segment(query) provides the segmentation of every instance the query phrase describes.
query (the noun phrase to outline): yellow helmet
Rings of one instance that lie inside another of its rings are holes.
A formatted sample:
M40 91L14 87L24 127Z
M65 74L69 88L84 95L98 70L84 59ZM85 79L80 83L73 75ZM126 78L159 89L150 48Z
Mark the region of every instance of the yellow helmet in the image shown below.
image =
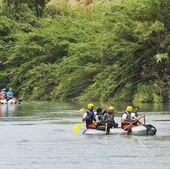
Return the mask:
M91 103L90 102L87 106L88 109L93 109L94 107L95 106Z
M132 112L133 111L133 107L131 106L127 106L126 111L128 112Z
M113 106L109 106L108 109L108 111L114 111L114 107Z

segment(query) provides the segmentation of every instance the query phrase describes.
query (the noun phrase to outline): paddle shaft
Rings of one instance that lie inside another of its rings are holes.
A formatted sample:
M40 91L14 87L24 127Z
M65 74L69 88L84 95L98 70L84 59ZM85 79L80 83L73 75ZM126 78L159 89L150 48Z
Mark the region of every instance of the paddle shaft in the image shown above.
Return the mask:
M138 118L127 126L122 130L125 130L129 127L140 119L146 116L144 115Z
M108 127L108 123L106 123L105 126L105 134L107 134Z

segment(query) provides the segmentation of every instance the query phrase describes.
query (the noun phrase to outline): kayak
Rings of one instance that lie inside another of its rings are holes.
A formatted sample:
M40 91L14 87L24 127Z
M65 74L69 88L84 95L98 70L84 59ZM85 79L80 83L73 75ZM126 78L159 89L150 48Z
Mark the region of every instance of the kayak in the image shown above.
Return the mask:
M132 129L130 133L130 135L143 136L155 135L157 131L157 130L153 125L149 124L145 125L138 126L131 128ZM121 128L111 128L109 133L107 134L112 135L127 135L129 134L128 131L124 130ZM104 130L91 129L87 129L81 134L90 135L99 135L106 134Z

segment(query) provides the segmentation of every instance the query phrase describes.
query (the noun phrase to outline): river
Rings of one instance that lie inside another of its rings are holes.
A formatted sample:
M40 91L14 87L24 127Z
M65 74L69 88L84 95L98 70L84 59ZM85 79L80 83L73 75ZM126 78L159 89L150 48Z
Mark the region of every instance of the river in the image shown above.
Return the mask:
M168 104L155 105L151 104L141 104L139 105L141 113L146 115L146 123L154 125L157 129L157 134L154 136L129 136L113 135L91 136L81 134L85 130L85 126L77 133L73 133L72 130L76 124L80 123L82 114L78 111L82 108L86 108L86 104L63 102L23 102L19 105L0 105L0 153L0 168L5 169L76 169L85 169L89 168L98 169L170 169L170 105ZM120 122L120 113L127 104L125 103L115 104L117 111L116 121Z

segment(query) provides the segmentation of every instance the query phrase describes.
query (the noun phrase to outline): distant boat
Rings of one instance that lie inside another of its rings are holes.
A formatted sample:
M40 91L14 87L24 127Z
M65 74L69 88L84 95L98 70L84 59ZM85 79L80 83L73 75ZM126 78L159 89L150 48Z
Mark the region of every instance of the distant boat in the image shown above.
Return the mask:
M16 97L11 98L13 99L8 100L8 101L4 99L2 100L0 100L0 103L3 104L20 104L21 102L21 100L18 101L16 98Z

